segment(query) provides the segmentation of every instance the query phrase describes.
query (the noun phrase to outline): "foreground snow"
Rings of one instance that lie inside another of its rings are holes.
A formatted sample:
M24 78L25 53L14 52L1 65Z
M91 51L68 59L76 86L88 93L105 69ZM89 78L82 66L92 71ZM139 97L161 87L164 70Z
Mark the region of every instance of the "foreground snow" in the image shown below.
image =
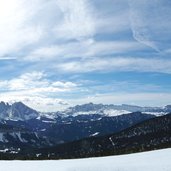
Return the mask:
M171 171L171 148L169 149L160 150L149 152L140 153L134 154L117 156L107 157L95 158L85 159L69 160L47 161L0 161L0 170L3 171L18 171L22 170L27 171Z

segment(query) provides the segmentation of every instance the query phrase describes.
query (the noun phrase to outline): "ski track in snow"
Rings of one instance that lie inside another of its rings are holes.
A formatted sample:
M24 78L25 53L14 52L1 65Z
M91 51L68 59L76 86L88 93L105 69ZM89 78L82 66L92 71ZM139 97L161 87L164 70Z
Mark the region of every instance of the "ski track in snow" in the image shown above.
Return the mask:
M171 169L171 148L167 149L148 152L147 152L125 155L106 157L95 158L83 159L68 160L44 161L0 161L0 171L23 171L21 170L28 171L170 171Z

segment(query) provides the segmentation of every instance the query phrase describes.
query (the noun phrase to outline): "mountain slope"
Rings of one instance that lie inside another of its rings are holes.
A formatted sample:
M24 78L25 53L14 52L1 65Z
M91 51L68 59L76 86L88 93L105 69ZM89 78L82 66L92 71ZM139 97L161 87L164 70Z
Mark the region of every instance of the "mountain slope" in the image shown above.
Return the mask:
M1 123L0 124L0 152L5 152L12 153L10 152L17 153L23 148L35 148L46 147L51 145L49 141L46 138L38 136L36 132L32 132L28 130L24 129L20 127L17 127Z
M60 143L68 142L77 140L88 137L95 136L100 136L110 134L116 132L118 132L135 124L142 121L155 117L154 115L144 114L143 114L139 112L134 112L136 113L132 113L113 117L102 117L96 120L97 119L89 119L85 120L80 117L77 116L72 118L72 121L66 121L59 123L52 124L49 128L42 132L40 132L42 136L43 135L53 139L54 140Z
M151 119L138 124L132 127L122 131L118 133L100 137L94 137L61 145L51 148L45 149L41 149L42 154L43 155L39 157L45 158L49 155L49 158L79 158L83 157L102 156L108 155L128 153L138 151L142 151L154 149L158 148L171 147L171 114Z
M143 114L139 112L134 112L136 113L132 113L113 117L107 117L105 116L103 117L99 115L93 115L84 116L86 115L74 116L76 117L71 116L63 118L59 118L55 120L49 119L47 118L33 119L25 121L17 121L9 120L3 122L7 124L23 128L32 131L30 132L35 132L40 136L44 136L48 138L50 140L57 144L69 142L92 136L101 136L120 131L133 125L139 122L155 117L154 115L144 114Z

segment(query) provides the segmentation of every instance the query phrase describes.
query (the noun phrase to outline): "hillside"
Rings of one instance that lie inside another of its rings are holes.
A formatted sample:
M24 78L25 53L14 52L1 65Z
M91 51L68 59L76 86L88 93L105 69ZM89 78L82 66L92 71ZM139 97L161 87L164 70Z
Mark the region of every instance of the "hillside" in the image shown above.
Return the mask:
M68 143L51 148L46 149L42 149L38 152L41 152L40 158L47 158L47 156L50 158L78 158L87 157L104 156L118 154L130 153L139 151L143 151L163 148L167 147L171 147L171 114L151 119L140 123L134 126L124 130L118 133L100 137L94 137L81 140L70 143Z

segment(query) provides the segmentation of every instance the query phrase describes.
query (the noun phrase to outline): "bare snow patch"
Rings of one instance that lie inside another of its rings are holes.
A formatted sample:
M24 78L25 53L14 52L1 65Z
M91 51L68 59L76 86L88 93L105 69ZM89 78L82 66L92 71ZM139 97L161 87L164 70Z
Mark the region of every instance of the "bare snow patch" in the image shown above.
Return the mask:
M125 114L132 113L130 111L122 110L121 110L107 109L105 111L104 109L104 114L108 116L112 116L110 117L114 116L117 116Z
M95 133L90 135L90 137L96 136L100 133L98 132Z

